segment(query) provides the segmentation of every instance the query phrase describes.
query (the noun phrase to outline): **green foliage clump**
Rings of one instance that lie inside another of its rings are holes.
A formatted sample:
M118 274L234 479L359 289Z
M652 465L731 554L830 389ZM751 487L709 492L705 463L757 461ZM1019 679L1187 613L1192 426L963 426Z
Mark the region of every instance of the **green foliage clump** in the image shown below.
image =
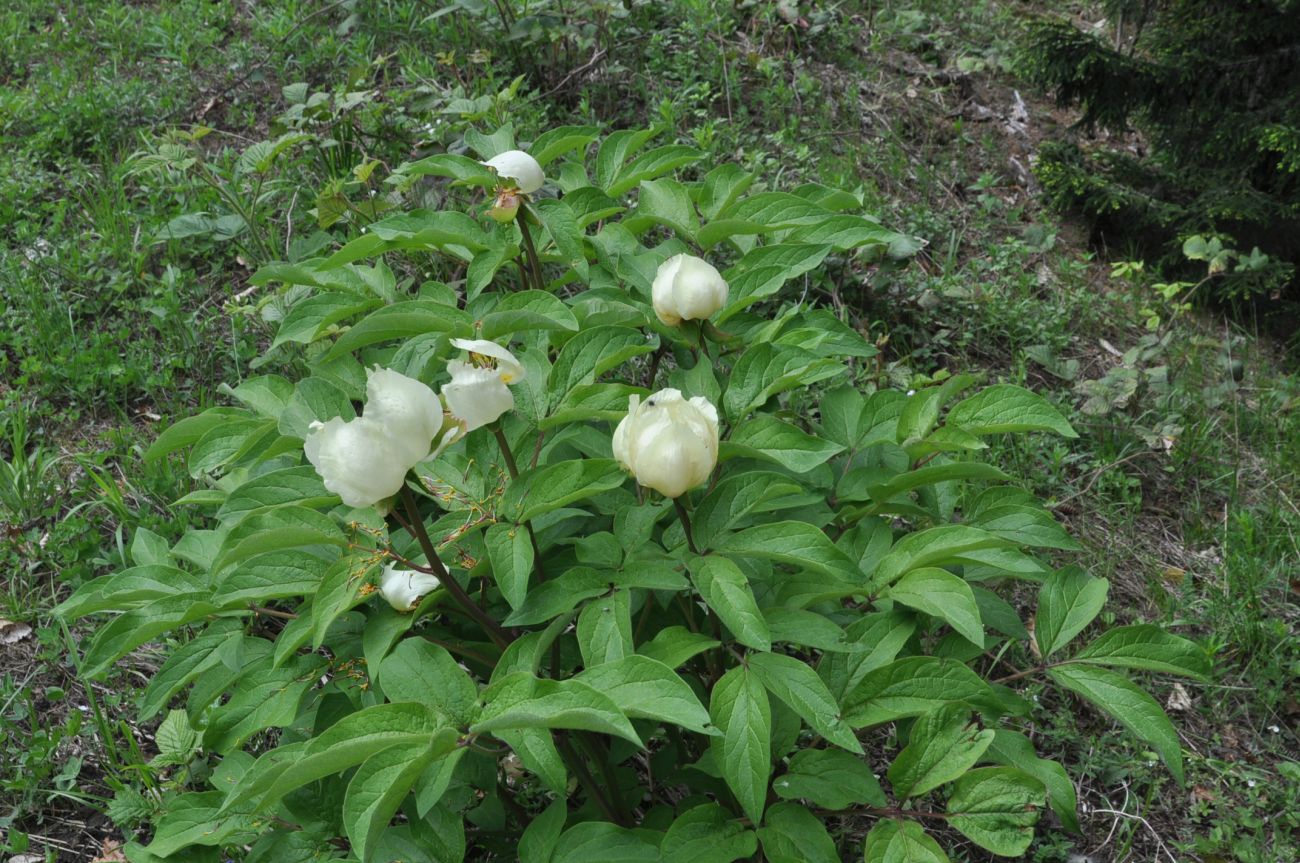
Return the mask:
M1029 78L1053 91L1059 103L1081 108L1080 126L1092 133L1101 128L1118 135L1135 127L1143 137L1140 142L1091 146L1062 141L1049 142L1042 149L1036 172L1053 203L1090 214L1111 240L1143 246L1168 263L1179 262L1178 243L1191 234L1217 235L1227 246L1263 252L1240 255L1253 263L1238 265L1218 281L1221 294L1242 294L1274 289L1292 278L1300 253L1300 23L1300 5L1292 0L1241 3L1225 0L1111 0L1106 5L1113 27L1113 44L1062 21L1041 21L1032 27L1021 62Z
M127 794L114 804L123 821L153 820L152 841L126 845L128 859L218 860L249 847L247 859L653 861L816 860L947 860L933 828L1002 856L1023 856L1045 807L1077 830L1075 789L1061 765L1038 756L1027 734L1034 705L1010 684L1035 679L1098 707L1147 744L1182 783L1181 742L1158 703L1127 677L1131 669L1206 677L1210 660L1197 645L1149 624L1111 628L1087 640L1110 585L1051 556L1078 547L1038 499L979 458L989 439L1018 432L1077 436L1047 400L1020 387L955 375L910 392L879 387L870 374L878 348L808 294L830 256L866 264L915 251L913 239L883 227L855 195L814 183L773 192L756 176L679 142L652 146L657 131L561 126L531 140L537 173L493 175L478 159L448 151L402 165L384 181L399 190L432 183L440 206L391 211L341 246L262 266L252 280L272 294L279 329L264 355L286 373L253 375L225 392L235 401L174 424L145 454L153 462L187 449L187 470L202 486L178 502L207 516L173 545L136 535L128 568L84 584L57 609L65 619L116 612L89 643L80 670L94 679L140 645L169 633L191 636L169 654L141 699L145 718L168 711L157 732L158 810ZM463 144L480 159L520 165L512 127L466 131ZM1022 583L1036 589L1032 629L1011 601ZM407 395L378 397L376 377Z

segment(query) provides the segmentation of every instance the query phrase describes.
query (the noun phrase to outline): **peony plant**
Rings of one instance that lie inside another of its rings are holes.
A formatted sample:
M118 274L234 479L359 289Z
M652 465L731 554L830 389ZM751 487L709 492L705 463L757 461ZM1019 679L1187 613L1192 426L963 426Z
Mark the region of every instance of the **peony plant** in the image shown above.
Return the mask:
M873 344L804 288L826 269L844 273L906 257L915 241L880 226L855 195L808 182L789 191L761 190L754 176L678 143L651 147L652 132L562 127L517 150L510 129L465 136L482 160L446 153L402 166L389 179L396 195L420 177L447 184L446 208L393 214L319 258L265 266L254 279L271 290L276 331L257 375L229 389L233 405L212 408L163 432L145 458L185 457L198 488L175 504L209 516L171 548L137 537L131 568L88 583L59 607L67 619L111 611L80 661L92 678L143 643L167 636L172 648L141 700L142 721L169 709L157 741L184 770L157 776L161 804L149 828L125 848L130 861L519 859L525 863L600 861L941 861L957 839L1010 858L1025 854L1043 811L1076 830L1075 787L1060 765L1037 754L1029 734L1044 690L1113 717L1182 779L1181 743L1157 702L1128 678L1131 670L1205 677L1209 662L1195 644L1151 625L1095 627L1108 584L1069 562L1074 543L1041 502L979 456L990 435L1076 435L1064 416L1031 391L957 374L905 393L876 385Z

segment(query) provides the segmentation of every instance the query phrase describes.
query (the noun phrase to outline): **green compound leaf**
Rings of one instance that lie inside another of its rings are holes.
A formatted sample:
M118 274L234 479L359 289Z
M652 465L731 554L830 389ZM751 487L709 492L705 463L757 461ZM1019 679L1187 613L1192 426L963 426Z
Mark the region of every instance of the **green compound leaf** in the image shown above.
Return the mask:
M864 844L864 863L949 863L949 859L935 840L925 833L921 825L914 821L894 820L882 820L867 835Z
M1118 721L1134 734L1154 748L1181 786L1184 782L1181 747L1177 732L1167 716L1156 701L1122 674L1105 669L1069 664L1048 669L1048 674L1055 682L1079 695Z
M896 794L903 798L918 796L960 777L977 762L994 739L994 730L980 729L971 721L970 708L964 705L947 705L916 719L911 730L908 744L899 754L889 769L888 776Z
M1001 856L1018 857L1025 852L1033 838L1033 826L1037 823L1044 800L1043 786L1038 780L1013 768L991 767L972 771L958 780L947 806L950 824L984 849Z
M723 733L722 738L713 738L712 745L716 763L720 766L725 781L753 823L761 823L766 797L771 760L772 711L766 690L753 672L741 666L731 669L720 678L713 688L710 710L713 722Z
M972 434L981 435L1011 432L1040 431L1054 432L1068 438L1077 438L1077 434L1062 414L1042 397L1023 388L1007 384L999 384L988 387L956 404L948 412L946 423L957 426Z

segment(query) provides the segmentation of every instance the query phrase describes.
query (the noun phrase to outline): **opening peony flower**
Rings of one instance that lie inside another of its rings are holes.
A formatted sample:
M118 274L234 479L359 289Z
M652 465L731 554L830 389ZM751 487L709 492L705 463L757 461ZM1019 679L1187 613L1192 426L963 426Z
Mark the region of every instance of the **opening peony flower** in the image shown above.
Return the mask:
M432 575L415 571L397 569L395 563L390 563L385 568L381 578L379 590L384 599L395 609L400 612L408 612L414 609L423 597L440 586L440 580Z
M304 447L305 454L322 479L326 488L340 496L345 504L352 507L366 507L396 494L401 489L407 471L413 464L383 426L367 417L347 421L336 417L324 423L312 422Z
M673 498L707 481L717 461L719 442L719 420L716 407L702 396L686 400L677 389L664 389L641 401L639 396L631 396L628 415L617 426L612 440L613 453L617 461L634 475L638 483Z
M467 432L492 422L514 408L514 399L508 385L519 381L525 376L523 367L509 350L491 341L479 340L453 339L451 344L470 353L470 361L452 360L446 365L452 380L442 387L441 393L451 414L464 425Z
M367 398L363 412L364 418L383 427L409 467L429 456L435 438L442 427L444 419L442 406L433 390L424 383L391 370L376 367L367 371Z
M481 163L493 169L499 178L504 181L513 181L514 187L524 194L532 194L541 188L545 179L542 168L535 158L522 150L511 150L497 155Z
M707 318L724 306L727 300L729 287L716 268L701 258L684 253L669 258L660 265L652 284L652 304L656 314L664 324L677 327L683 320L701 320Z

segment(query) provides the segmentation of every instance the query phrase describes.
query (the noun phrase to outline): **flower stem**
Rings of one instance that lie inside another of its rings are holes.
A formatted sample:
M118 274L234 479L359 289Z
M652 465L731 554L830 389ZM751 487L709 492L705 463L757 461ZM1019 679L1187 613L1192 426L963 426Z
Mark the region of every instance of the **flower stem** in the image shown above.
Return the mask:
M502 428L499 422L491 425L511 479L516 479L518 475L518 467L511 448ZM544 582L546 578L542 560L541 550L534 530L531 521L524 521L523 525L528 533L534 554L534 566L539 583Z
M674 506L679 519L681 522L688 545L691 552L697 555L701 554L695 543L693 536L692 528L688 513L680 498L673 498Z
M525 247L533 273L534 281L538 290L546 291L545 283L541 268L540 261L527 222L526 215L528 211L527 206L521 206L516 218L524 241Z
M580 783L607 819L621 825L625 824L619 814L605 796L581 757L573 748L566 733L561 732L554 735L557 748L568 766L574 771Z
M401 491L402 501L406 508L409 521L408 528L413 533L440 582L469 616L482 626L485 632L498 647L503 648L509 645L512 639L508 633L478 606L448 571L440 559L423 523L423 518L419 511L417 502L409 487L404 485Z

